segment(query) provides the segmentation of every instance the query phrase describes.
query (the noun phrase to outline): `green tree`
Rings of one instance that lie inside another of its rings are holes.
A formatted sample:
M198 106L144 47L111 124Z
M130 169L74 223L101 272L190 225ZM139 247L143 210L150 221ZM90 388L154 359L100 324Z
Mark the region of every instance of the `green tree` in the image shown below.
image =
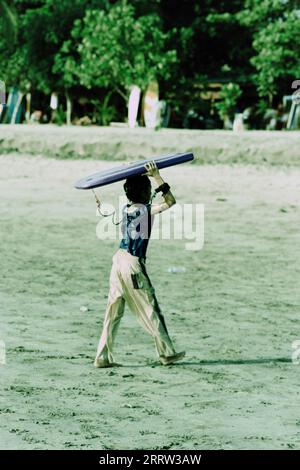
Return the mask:
M22 25L17 2L7 1L0 1L0 50L1 72L1 79L5 81L8 89L12 85L16 85L25 92L28 88L28 85L26 52L26 46L22 40Z
M176 50L165 50L165 42L168 35L162 31L160 20L156 14L150 14L136 18L134 7L123 0L105 10L88 9L83 19L75 21L74 27L71 34L72 38L64 43L59 54L57 55L55 68L62 70L63 80L70 82L77 76L82 85L88 88L97 87L102 87L118 92L127 103L130 86L134 84L144 89L150 81L163 75L167 78L170 73L170 67L176 60Z
M252 44L251 30L240 23L237 15L243 8L245 0L202 0L198 2L191 0L183 0L179 2L175 0L160 0L161 17L165 31L173 31L169 41L177 51L178 60L176 69L170 80L162 81L162 91L172 108L172 125L182 125L183 115L187 113L189 109L193 109L200 115L212 121L213 111L208 101L203 101L199 95L200 87L204 89L212 82L225 82L235 81L251 90L252 96L255 92L254 86L249 78L255 70L249 59L254 55Z
M259 95L267 98L270 106L273 100L274 95L283 94L283 90L290 86L291 81L299 77L300 67L300 21L299 10L297 10L298 1L290 0L246 0L244 7L237 15L241 25L245 26L251 32L253 49L252 57L250 60L256 70L252 75L252 80L256 85Z
M5 43L5 45L11 48L15 45L17 37L17 17L16 10L14 7L13 2L9 0L5 1L6 0L0 0L0 15L2 26L2 30L3 36Z
M236 15L241 25L251 28L252 33L259 30L264 27L280 18L282 18L286 11L293 8L293 2L289 0L245 0L243 6L240 11Z
M26 8L22 16L22 27L24 42L27 47L28 74L30 74L30 80L34 87L47 94L54 90L59 91L64 91L66 85L73 85L71 84L65 84L62 76L54 70L55 57L61 48L63 43L70 37L71 32L75 20L84 16L87 6L94 5L101 7L104 2L100 0L96 1L78 0L43 0L38 5L33 8Z
M253 45L258 54L252 58L252 62L257 69L257 73L256 77L258 85L258 91L261 96L267 96L271 105L273 96L283 88L282 83L284 82L290 87L293 80L300 77L300 17L294 12L286 13L284 18L280 18L269 24L263 29L256 34Z
M236 110L238 99L241 95L241 90L239 84L230 83L223 86L220 93L220 101L216 102L215 106L218 111L220 117L224 122L224 126L226 127L228 121L233 118L233 115Z

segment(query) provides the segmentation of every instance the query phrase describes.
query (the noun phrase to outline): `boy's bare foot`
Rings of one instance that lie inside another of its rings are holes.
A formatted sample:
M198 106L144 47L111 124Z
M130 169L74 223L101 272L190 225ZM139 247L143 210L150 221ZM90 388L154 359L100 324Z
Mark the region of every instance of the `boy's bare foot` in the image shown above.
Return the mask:
M119 367L122 365L114 362L111 362L107 359L100 359L96 358L94 362L94 367L99 368L117 367Z
M182 351L170 356L160 356L159 359L162 365L170 365L174 363L175 362L179 361L184 358L185 354L185 351Z

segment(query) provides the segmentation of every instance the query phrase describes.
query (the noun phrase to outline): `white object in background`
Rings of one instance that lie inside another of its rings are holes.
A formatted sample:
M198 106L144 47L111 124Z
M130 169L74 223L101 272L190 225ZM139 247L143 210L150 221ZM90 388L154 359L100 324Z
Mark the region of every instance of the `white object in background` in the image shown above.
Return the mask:
M233 125L233 131L238 132L244 131L245 129L243 121L243 115L242 113L239 113L235 114Z
M128 123L130 128L134 128L136 125L136 121L137 117L141 91L139 87L135 85L134 84L131 88L128 105Z
M186 268L181 266L180 267L172 266L168 268L168 272L171 273L184 273L186 272Z
M145 126L148 128L155 128L160 125L160 116L159 93L159 89L157 81L152 81L149 85L145 95L144 102L144 116Z
M50 107L52 110L56 110L58 107L58 97L57 93L53 92L51 95L50 102Z
M86 306L81 306L80 309L81 312L84 313L88 311L90 309Z

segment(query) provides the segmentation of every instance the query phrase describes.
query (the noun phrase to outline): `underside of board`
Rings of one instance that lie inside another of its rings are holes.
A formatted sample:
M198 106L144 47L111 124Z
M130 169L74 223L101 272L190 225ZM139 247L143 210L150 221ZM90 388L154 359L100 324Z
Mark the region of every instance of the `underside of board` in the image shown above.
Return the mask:
M165 168L190 161L194 159L193 153L184 153L182 154L171 154L137 161L130 164L126 164L90 175L76 182L75 188L80 189L91 189L109 184L126 179L129 177L140 175L146 172L144 165L154 160L159 170L160 169Z

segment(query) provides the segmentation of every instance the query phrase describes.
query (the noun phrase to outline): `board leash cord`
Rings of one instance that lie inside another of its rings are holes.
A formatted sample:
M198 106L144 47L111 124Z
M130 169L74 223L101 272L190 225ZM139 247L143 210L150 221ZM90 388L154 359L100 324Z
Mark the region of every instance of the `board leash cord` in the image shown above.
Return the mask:
M93 188L92 190L93 194L94 194L97 206L98 213L103 217L112 217L112 223L115 225L119 225L122 221L123 220L122 218L119 222L115 222L115 216L116 210L109 214L103 214L101 211L101 202L98 196L94 190Z
M115 222L115 218L116 210L109 214L103 214L101 211L101 202L99 197L96 193L94 189L92 189L93 194L94 194L97 206L98 213L103 217L112 217L112 222L114 225L118 225L123 221L123 217L119 222ZM151 204L156 195L156 193L154 190L151 196L150 200Z

